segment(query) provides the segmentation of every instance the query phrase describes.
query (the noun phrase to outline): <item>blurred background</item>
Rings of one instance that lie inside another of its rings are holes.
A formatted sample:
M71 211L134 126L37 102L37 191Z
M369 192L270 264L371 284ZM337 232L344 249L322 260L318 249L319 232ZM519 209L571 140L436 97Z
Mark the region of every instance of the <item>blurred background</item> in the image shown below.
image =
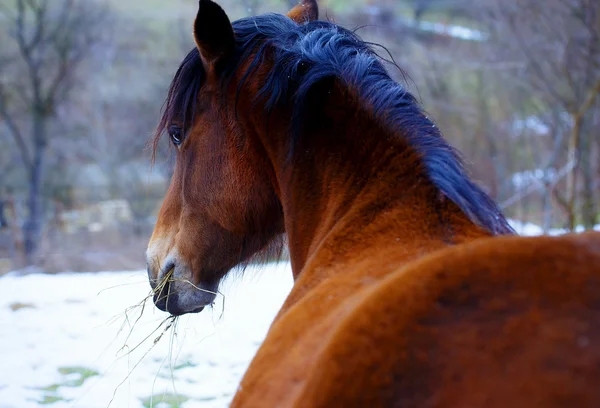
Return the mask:
M248 267L242 280L226 280L214 309L173 320L147 302L150 289L144 269L144 252L172 172L173 153L164 139L153 166L147 144L157 122L169 84L181 60L192 47L192 24L197 8L196 0L0 0L0 349L0 406L8 408L71 407L227 407L245 370L293 283L287 262ZM405 74L390 66L390 72L416 95L450 142L462 151L473 175L500 205L518 231L527 235L600 228L600 1L592 0L319 0L321 15L357 31L364 39L381 44L380 55L396 61ZM287 12L296 0L219 0L232 19L264 12Z
M0 7L0 273L18 269L49 272L142 269L143 252L168 182L173 158L166 145L161 147L154 167L146 145L158 119L170 80L192 43L191 28L198 2L190 0L3 0ZM332 19L349 28L356 28L363 38L383 45L406 74L390 71L415 93L450 141L462 150L474 176L500 204L510 219L537 224L543 232L553 228L590 229L600 221L600 1L588 0L320 0L321 17ZM284 12L297 2L293 0L220 0L232 19L269 11ZM382 56L389 58L386 49L380 48Z

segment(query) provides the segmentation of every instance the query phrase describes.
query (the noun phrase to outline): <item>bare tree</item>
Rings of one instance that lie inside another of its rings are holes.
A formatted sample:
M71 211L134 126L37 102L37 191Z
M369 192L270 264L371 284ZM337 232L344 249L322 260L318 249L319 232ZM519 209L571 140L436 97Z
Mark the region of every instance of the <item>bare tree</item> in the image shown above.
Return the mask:
M594 179L597 163L594 159L593 142L598 136L591 124L594 108L598 106L600 91L600 2L593 0L549 0L542 2L534 0L511 0L500 4L489 2L489 22L497 45L496 52L500 58L516 57L526 62L526 71L518 73L526 77L527 87L536 99L551 109L561 108L568 126L568 134L565 145L556 146L567 153L562 155L561 161L574 164L561 188L554 188L554 197L567 216L567 227L574 229L579 214L586 229L593 227L598 209L595 196Z
M98 2L79 0L15 0L14 6L2 5L0 9L8 41L6 54L0 56L0 60L5 61L2 67L2 78L0 82L0 116L12 137L19 152L21 161L27 172L28 180L27 218L23 227L26 261L31 263L37 248L43 223L42 189L46 154L51 134L49 128L58 108L68 100L77 85L82 62L91 54L93 46L101 39L103 21L107 15L107 9Z

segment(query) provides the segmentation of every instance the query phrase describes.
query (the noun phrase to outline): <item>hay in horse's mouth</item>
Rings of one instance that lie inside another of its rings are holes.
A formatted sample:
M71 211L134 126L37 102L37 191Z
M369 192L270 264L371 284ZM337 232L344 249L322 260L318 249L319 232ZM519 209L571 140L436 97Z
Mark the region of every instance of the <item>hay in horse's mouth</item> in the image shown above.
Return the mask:
M161 277L153 290L154 295L153 300L156 307L161 310L169 313L173 316L177 316L190 313L199 313L207 306L213 305L217 292L210 284L194 284L190 280L175 277L175 267L170 265L162 277Z
M173 264L162 277L158 279L158 283L154 289L153 288L154 296L153 301L156 307L163 311L167 311L167 303L170 291L170 286L171 278L174 273L175 268Z
M160 277L160 273L156 280L153 281L158 283L156 285L153 289L155 295L163 290L170 282L175 270L175 266L174 265L170 265L169 269Z

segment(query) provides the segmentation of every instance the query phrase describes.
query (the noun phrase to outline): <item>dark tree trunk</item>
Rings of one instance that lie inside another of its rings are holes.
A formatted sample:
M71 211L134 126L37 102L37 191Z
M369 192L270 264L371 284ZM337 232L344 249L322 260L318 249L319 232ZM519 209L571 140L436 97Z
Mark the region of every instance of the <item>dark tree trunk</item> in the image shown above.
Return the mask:
M582 180L583 183L582 188L581 213L581 220L583 227L587 230L593 229L596 222L596 215L597 215L595 199L594 178L594 174L593 163L591 159L592 151L593 147L591 142L592 132L588 125L586 131L582 136L581 160Z
M0 199L0 229L2 229L8 227L8 224L5 213L5 209L6 205L4 200L1 197Z
M595 110L599 105L597 101L597 96L600 91L597 89L592 91L590 102L587 109L584 113L588 116L585 124L582 128L582 140L581 159L582 181L581 221L585 230L592 230L596 222L597 210L595 199L594 176L593 148L592 137L597 136L596 132L593 128ZM595 30L591 32L587 49L588 55L585 84L593 84L593 79L597 74L597 66L594 62L594 56L600 55L599 42L599 32ZM599 27L595 24L600 24L600 19L595 19L600 16L597 9L592 7L588 2L584 2L584 18L588 27Z
M567 178L567 188L565 212L567 213L567 227L570 231L574 231L576 225L577 207L576 208L577 196L578 178L581 167L581 159L580 155L581 143L581 136L583 117L580 113L573 114L573 126L569 141L568 155L569 161L574 163L573 168Z
M28 207L28 215L23 228L24 232L24 248L26 261L29 265L33 263L38 249L43 222L42 192L43 184L43 174L44 158L46 151L47 144L46 133L46 124L47 118L42 114L35 114L33 121L33 136L34 144L33 149L34 153L29 174L29 188L27 205Z

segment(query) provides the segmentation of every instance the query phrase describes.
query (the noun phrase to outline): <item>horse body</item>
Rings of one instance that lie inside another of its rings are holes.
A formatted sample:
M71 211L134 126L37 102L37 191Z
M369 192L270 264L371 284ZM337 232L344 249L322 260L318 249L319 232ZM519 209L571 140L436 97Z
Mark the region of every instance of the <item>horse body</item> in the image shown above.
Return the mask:
M278 404L265 402L270 390L293 389L293 378L287 377L288 367L298 367L297 377L304 380L298 392L287 400L278 394L271 401L285 401L284 406L307 407L345 406L462 407L531 407L598 406L600 391L595 384L600 375L599 321L600 279L598 268L600 257L598 234L589 233L581 236L528 239L508 237L481 240L436 252L409 263L367 289L353 296L331 316L329 328L323 328L319 348L287 351L300 360L285 359L280 366L277 359L263 361L265 369L273 374L272 382L257 381L251 386L243 383L238 395L240 406L269 406ZM254 365L247 375L251 379L260 378L261 367ZM317 355L304 364L302 356L313 356L316 350ZM296 348L308 345L302 340ZM275 323L271 331L280 329ZM285 380L276 380L278 374Z
M599 234L589 233L556 238L527 238L513 237L485 239L431 253L394 270L383 272L384 278L336 288L342 279L330 278L331 286L318 288L279 315L241 384L232 406L357 407L465 407L598 406L600 391L594 384L600 376L600 325L600 272ZM359 282L360 270L386 267L387 261L352 265ZM383 254L393 259L393 252ZM342 301L334 298L341 292Z
M350 32L328 22L312 22L318 14L315 1L305 1L285 16L269 15L230 22L224 12L210 0L201 0L194 28L197 47L187 56L174 78L157 136L166 128L177 148L176 169L147 252L148 268L157 306L176 315L199 311L214 300L220 279L233 267L271 245L283 231L287 235L295 284L248 370L233 401L233 407L400 406L404 407L559 406L567 402L590 408L600 397L590 382L600 374L600 348L597 344L600 297L600 237L596 234L557 238L517 238L491 199L467 177L458 156L408 92L392 81L367 45Z

